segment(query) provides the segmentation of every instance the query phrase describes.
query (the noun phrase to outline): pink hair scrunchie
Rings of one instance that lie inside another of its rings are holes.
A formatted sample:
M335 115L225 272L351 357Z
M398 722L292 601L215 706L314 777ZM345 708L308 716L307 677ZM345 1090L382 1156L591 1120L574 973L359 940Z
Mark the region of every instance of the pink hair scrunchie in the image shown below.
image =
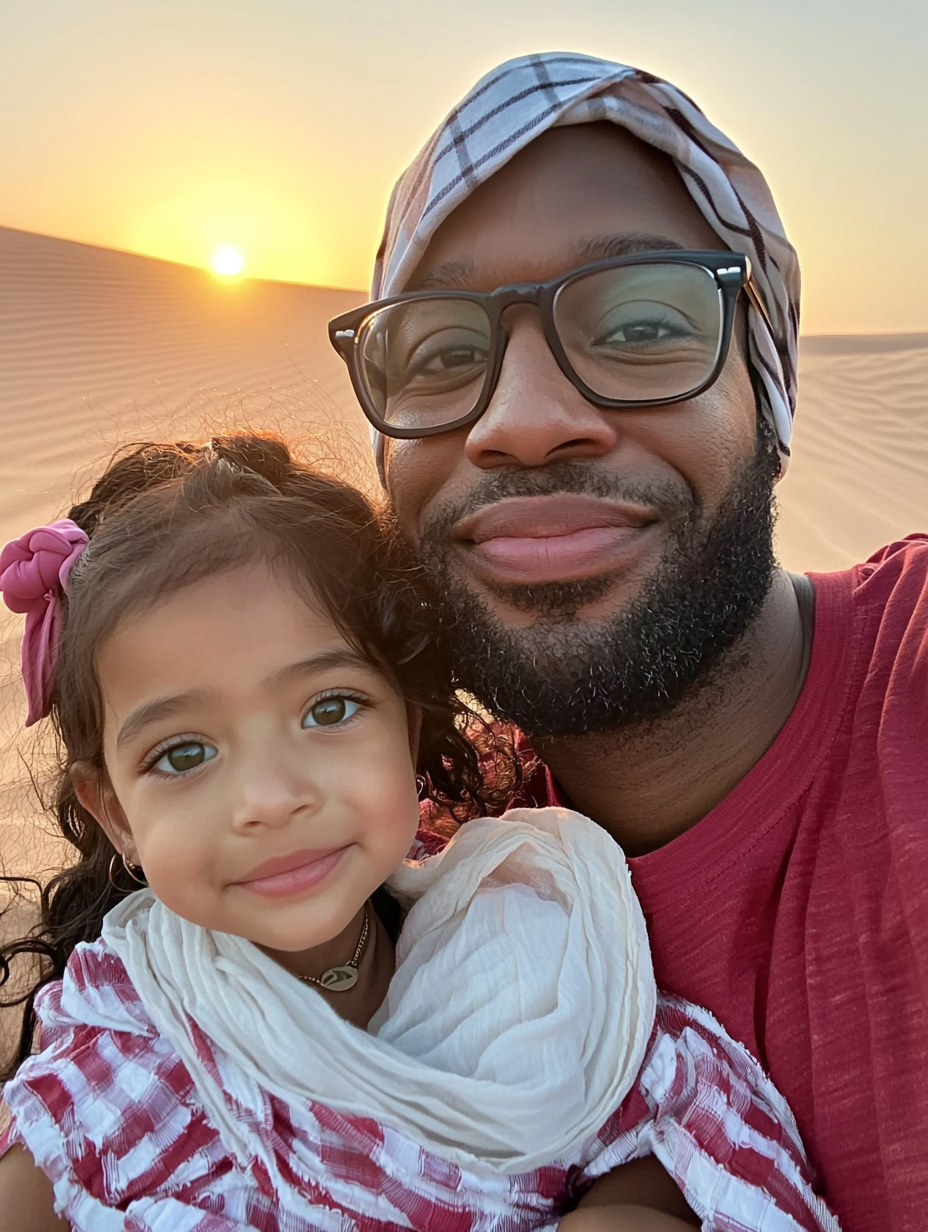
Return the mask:
M8 609L26 616L21 653L22 673L28 701L27 727L49 714L56 671L61 624L60 597L69 590L69 575L88 543L88 535L71 519L62 519L45 526L36 528L6 544L0 553L0 589Z

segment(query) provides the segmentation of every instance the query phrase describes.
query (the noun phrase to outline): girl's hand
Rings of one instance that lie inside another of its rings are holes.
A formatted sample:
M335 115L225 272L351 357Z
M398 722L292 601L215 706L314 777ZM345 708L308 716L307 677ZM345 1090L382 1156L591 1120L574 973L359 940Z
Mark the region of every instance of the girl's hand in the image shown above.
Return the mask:
M563 1218L558 1225L559 1232L678 1232L686 1232L701 1226L701 1221L689 1208L682 1193L670 1175L654 1156L647 1156L620 1166L596 1180L581 1200L577 1209Z
M565 1216L558 1224L558 1232L692 1232L693 1227L699 1225L651 1207L624 1204L588 1207L576 1210Z
M55 1215L53 1189L50 1181L36 1165L31 1155L20 1145L14 1143L0 1159L0 1232L69 1232L70 1225Z

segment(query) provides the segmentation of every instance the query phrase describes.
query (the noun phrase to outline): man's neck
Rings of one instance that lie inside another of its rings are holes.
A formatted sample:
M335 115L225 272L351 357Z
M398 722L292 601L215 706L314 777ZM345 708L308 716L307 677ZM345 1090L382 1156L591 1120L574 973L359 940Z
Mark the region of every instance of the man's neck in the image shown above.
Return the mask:
M732 649L708 685L665 719L619 733L540 740L535 743L537 754L545 761L575 807L602 825L630 855L640 855L658 848L692 827L728 795L768 750L796 704L808 667L812 627L811 601L801 603L789 574L780 571L756 621Z

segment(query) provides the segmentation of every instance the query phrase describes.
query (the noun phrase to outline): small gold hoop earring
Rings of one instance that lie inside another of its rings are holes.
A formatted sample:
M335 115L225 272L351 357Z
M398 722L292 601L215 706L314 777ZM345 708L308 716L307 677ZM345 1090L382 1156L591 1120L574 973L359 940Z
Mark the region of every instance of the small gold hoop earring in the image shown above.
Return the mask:
M116 860L120 858L124 869L128 876L140 886L147 887L147 881L140 866L136 866L130 863L124 853L114 853L111 859L108 871L108 881L113 888L122 891L124 887L119 886L114 879L114 867Z
M123 866L127 874L138 884L144 887L148 887L148 883L141 866L134 865L127 860L125 853L121 855Z

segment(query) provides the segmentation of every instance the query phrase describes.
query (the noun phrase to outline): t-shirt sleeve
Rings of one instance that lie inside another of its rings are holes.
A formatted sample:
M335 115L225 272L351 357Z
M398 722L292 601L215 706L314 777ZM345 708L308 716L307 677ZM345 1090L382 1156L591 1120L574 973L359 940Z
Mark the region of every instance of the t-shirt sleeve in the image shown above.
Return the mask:
M676 1181L693 1211L701 1218L704 1232L739 1232L748 1228L771 1232L840 1232L838 1223L816 1191L814 1173L805 1154L791 1112L758 1063L722 1030L710 1013L678 998L661 994L651 1044L635 1088L598 1135L598 1151L573 1183L580 1194L592 1181L631 1159L654 1154Z

